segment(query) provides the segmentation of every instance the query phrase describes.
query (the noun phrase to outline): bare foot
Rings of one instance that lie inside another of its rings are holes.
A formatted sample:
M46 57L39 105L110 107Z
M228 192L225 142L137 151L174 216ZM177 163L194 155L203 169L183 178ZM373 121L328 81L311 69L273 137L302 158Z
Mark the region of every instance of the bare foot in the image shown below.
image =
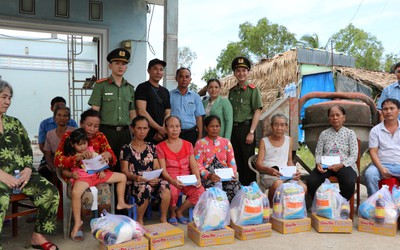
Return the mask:
M143 219L139 220L138 218L137 222L142 226L144 226L144 223Z
M116 208L118 209L116 210L129 209L133 207L133 204L126 204L125 202L123 203L118 203Z
M72 230L71 231L71 235L70 235L72 240L77 241L83 241L84 239L82 235L77 235L79 230L80 232L81 230L81 228L83 224L83 221L79 222L81 223L75 223L75 224Z
M163 223L167 222L167 218L160 218L160 222Z

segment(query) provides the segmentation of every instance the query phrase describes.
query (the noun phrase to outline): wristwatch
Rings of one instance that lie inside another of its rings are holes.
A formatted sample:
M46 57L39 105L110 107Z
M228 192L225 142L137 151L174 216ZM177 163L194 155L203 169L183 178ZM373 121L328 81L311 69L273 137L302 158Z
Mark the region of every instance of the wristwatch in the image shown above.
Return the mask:
M250 130L250 134L254 134L254 130Z

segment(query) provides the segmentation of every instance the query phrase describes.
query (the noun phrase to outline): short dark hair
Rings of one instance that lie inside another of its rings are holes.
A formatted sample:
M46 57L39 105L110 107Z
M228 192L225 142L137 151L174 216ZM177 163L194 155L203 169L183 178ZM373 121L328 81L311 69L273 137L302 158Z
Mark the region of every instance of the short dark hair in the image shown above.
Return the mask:
M58 96L54 97L51 101L51 107L53 107L55 103L62 102L65 104L66 104L66 100L62 97L61 96Z
M185 67L181 67L177 69L176 73L176 77L178 77L179 72L182 70L188 70L191 77L191 72L190 68Z
M210 123L214 120L217 120L220 126L221 124L221 120L219 116L215 115L210 115L206 117L204 121L204 126L207 127L208 127Z
M134 118L133 117L131 124L129 125L133 128L135 127L137 122L142 121L146 121L148 124L149 126L149 120L144 116L139 115L137 116Z
M60 110L64 110L68 111L68 117L70 120L70 108L69 108L65 106L59 106L55 108L53 113L53 117L55 118L58 111Z
M343 115L346 115L345 109L341 106L336 104L332 106L328 109L327 113L328 117L330 116L330 112L332 108L336 107L340 110Z
M384 105L385 104L390 102L396 105L399 110L400 108L400 101L396 99L392 98L387 98L389 99L385 99L382 103L381 106L382 110Z
M217 82L219 86L220 87L221 87L221 83L218 79L212 78L213 79L209 79L207 82L207 88L211 82Z
M100 119L101 121L101 116L99 112L93 109L89 109L85 111L81 114L80 118L80 122L81 124L85 121L87 117L96 117Z
M78 143L81 141L88 141L88 138L86 133L84 129L83 128L79 128L75 130L71 132L71 133L66 139L64 143L64 154L67 156L72 156L76 154L76 151L73 145Z

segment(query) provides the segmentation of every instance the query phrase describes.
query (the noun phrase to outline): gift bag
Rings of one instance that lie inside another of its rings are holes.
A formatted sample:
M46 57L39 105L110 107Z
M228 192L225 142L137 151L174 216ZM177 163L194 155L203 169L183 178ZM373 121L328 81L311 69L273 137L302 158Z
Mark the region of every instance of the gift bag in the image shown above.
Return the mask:
M138 238L144 235L145 231L143 227L138 223L127 216L110 214L103 210L101 217L92 219L90 223L92 233L96 239L107 245L112 245L117 244L128 241L135 238Z
M395 203L387 185L383 185L382 188L372 195L365 201L360 205L359 210L359 215L366 219L373 221L377 223L393 223L398 219L398 214L397 207Z
M397 206L398 212L400 212L400 186L397 186L395 185L392 190L392 196L396 206Z
M345 198L340 195L340 191L337 185L330 182L329 179L325 179L325 181L317 190L314 197L312 208L312 213L316 213L319 216L335 220L340 219L348 219L350 214L349 203Z
M201 231L207 231L221 229L230 224L230 220L229 209L229 202L226 194L221 188L217 187L211 187L201 195L198 202L195 207L193 213L193 218L197 228Z
M236 194L231 203L230 210L231 219L235 224L245 226L243 225L248 225L261 224L263 221L263 194L260 189L256 182L252 182L249 186L243 186L241 190Z
M306 217L307 215L305 200L305 195L303 187L298 184L297 181L292 181L288 183L283 183L275 192L273 200L273 214L275 218L286 219L301 219Z

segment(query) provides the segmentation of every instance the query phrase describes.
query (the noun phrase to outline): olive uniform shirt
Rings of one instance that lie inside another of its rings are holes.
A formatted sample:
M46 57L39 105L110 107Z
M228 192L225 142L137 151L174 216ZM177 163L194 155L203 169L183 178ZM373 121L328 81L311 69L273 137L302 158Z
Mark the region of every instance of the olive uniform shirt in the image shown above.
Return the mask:
M130 85L123 77L122 82L120 88L116 84L112 76L101 79L97 81L95 85L92 93L88 103L92 106L94 105L100 107L101 120L101 124L116 126L124 126L130 124L130 117L129 113L131 110L135 110L134 97L134 86Z
M258 88L254 85L247 82L240 88L238 84L229 90L229 99L232 105L233 111L233 122L242 122L246 120L252 120L255 110L262 108L261 96Z

